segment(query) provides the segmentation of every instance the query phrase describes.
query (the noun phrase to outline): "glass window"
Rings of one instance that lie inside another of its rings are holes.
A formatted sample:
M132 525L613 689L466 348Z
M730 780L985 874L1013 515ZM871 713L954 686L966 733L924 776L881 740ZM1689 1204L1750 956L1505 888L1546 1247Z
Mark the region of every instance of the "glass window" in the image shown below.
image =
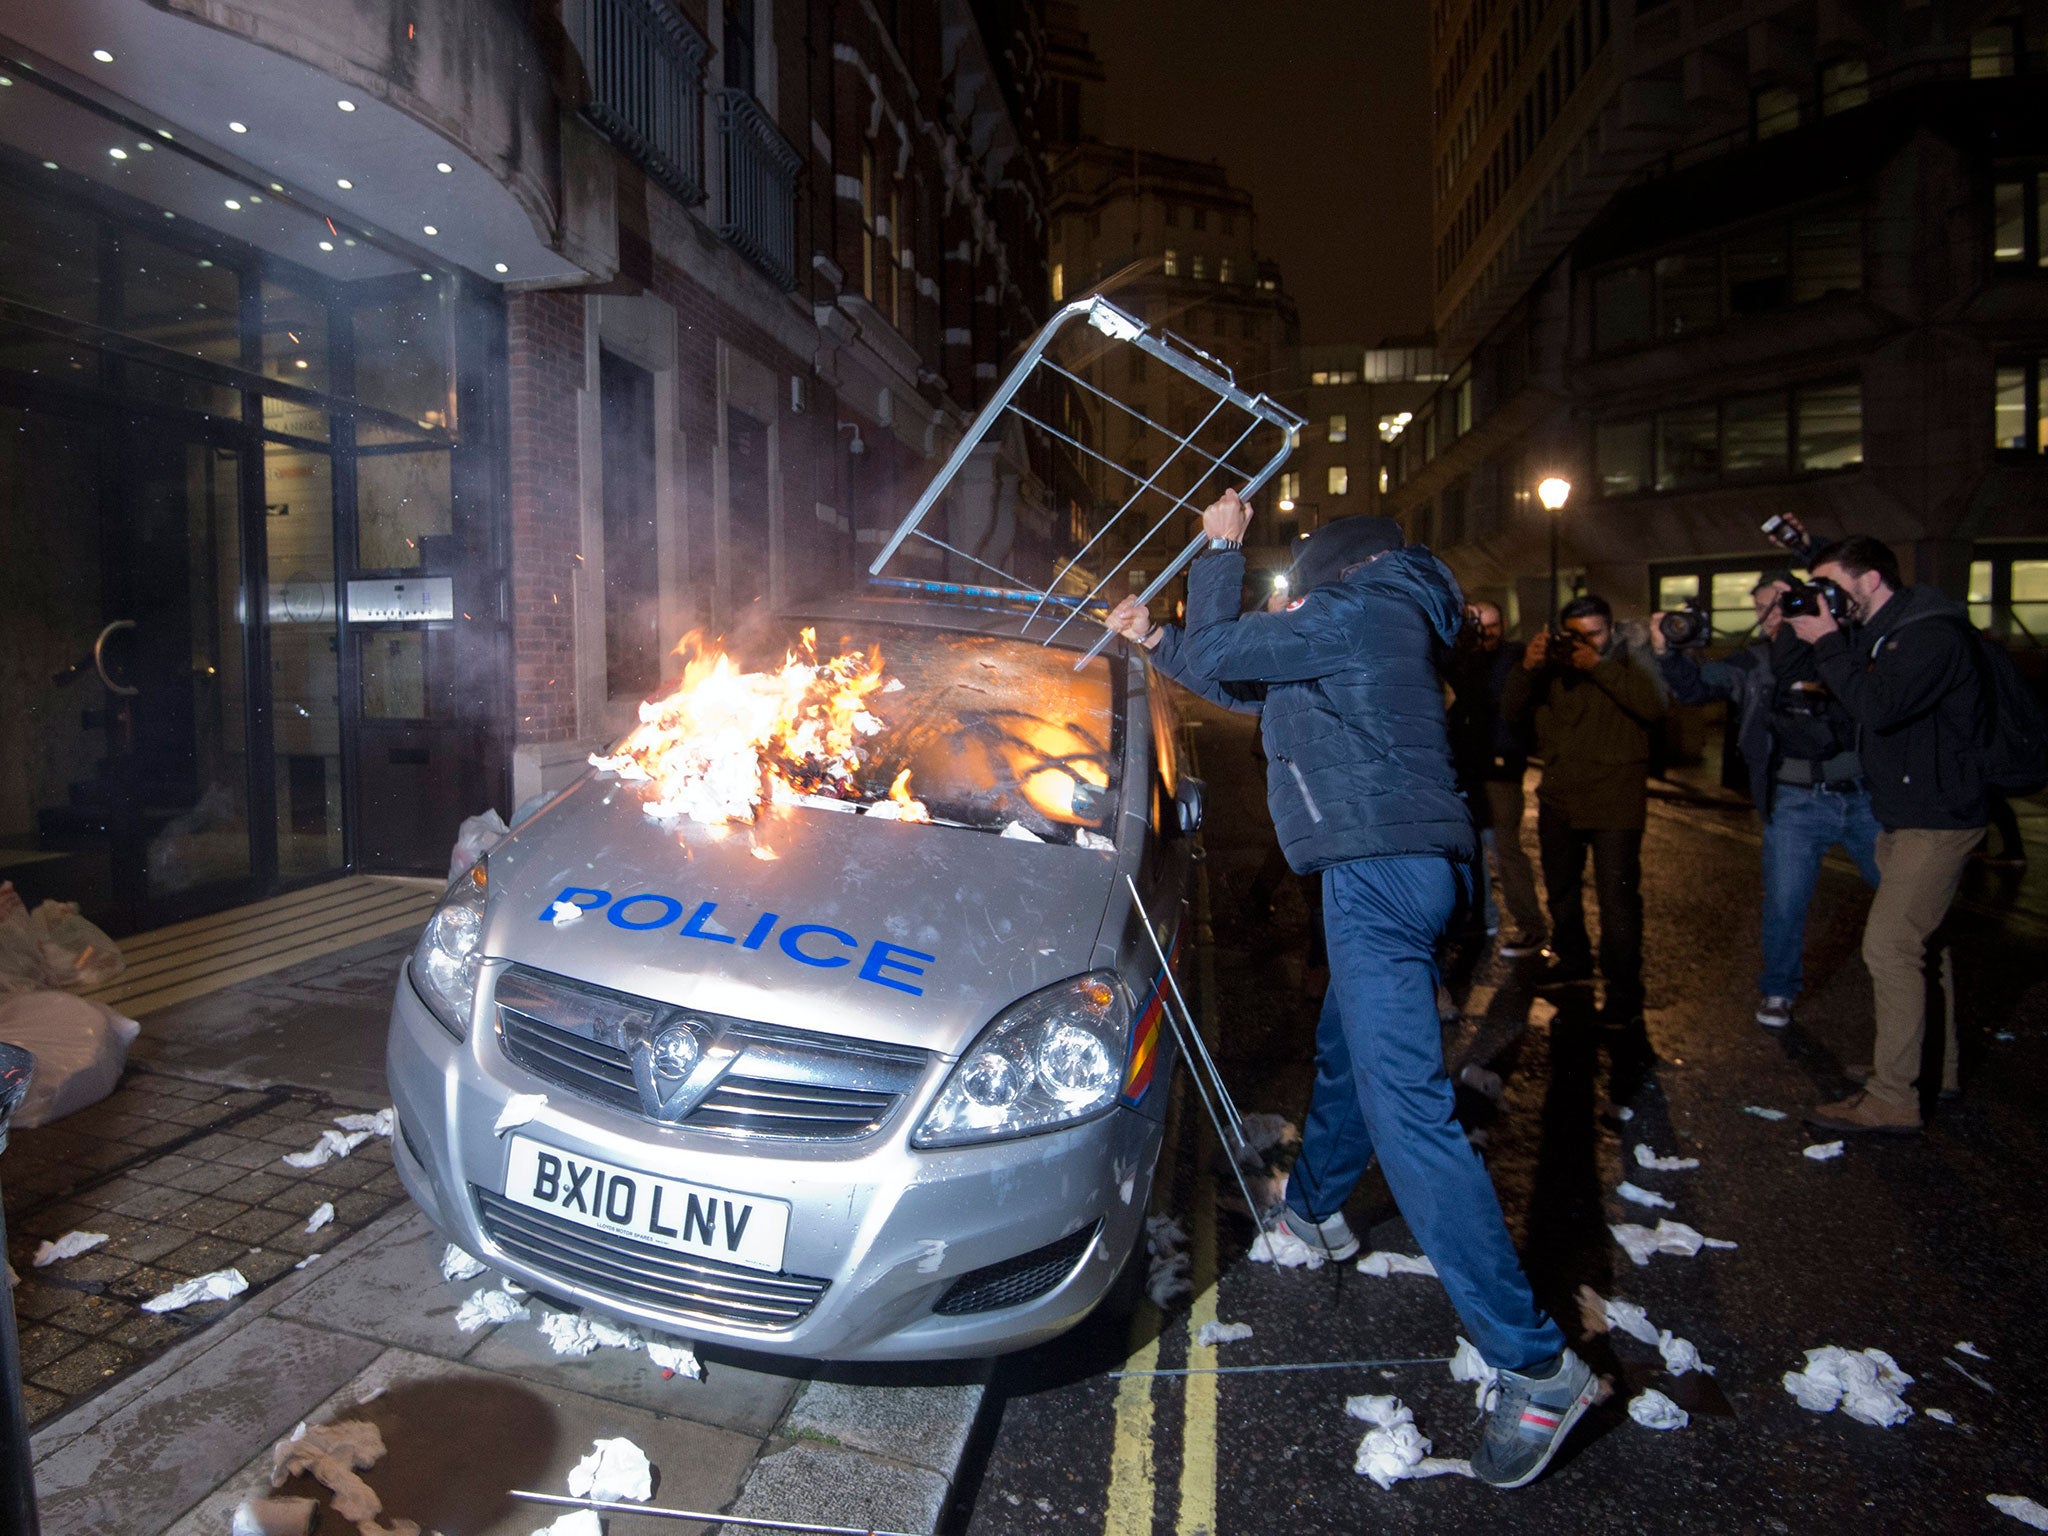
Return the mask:
M1782 475L1788 469L1789 449L1787 399L1783 393L1773 393L1733 398L1723 406L1723 472L1730 477Z
M1855 216L1828 215L1803 219L1794 225L1792 238L1793 301L1803 303L1835 291L1853 292L1861 290L1861 224Z
M1467 377L1460 380L1453 388L1452 399L1454 432L1460 437L1471 430L1473 423L1473 388L1471 379Z
M325 303L279 283L266 280L262 285L262 371L266 376L324 392L329 389L328 358L328 312Z
M132 232L121 234L122 319L118 328L131 335L186 355L237 368L243 362L240 326L241 275L235 270Z
M1755 135L1760 141L1797 129L1800 122L1800 104L1798 92L1786 86L1763 88L1754 94Z
M1720 277L1717 252L1662 257L1655 264L1658 334L1669 337L1681 336L1712 328L1719 320Z
M1712 617L1712 629L1716 636L1731 638L1745 633L1755 626L1755 612L1750 596L1762 574L1758 570L1714 573L1711 578L1709 605Z
M361 307L355 311L353 322L357 398L429 427L455 429L452 383L452 335L446 284L415 284L422 292L406 291L389 302Z
M2000 263L2019 263L2025 259L2025 183L2015 180L1995 182L1993 209L1993 259Z
M877 290L878 242L877 219L876 174L872 144L863 143L859 164L860 208L861 212L861 285L863 297L873 303Z
M431 548L429 540L449 541L453 530L450 452L440 447L360 452L357 460L358 562L365 570L411 570L425 565L444 570L453 564L453 552Z
M1348 468L1344 466L1329 466L1327 473L1327 483L1328 495L1341 496L1348 493Z
M101 321L99 225L89 215L69 205L34 201L10 187L5 194L5 218L0 220L0 293L20 303L73 320L91 323Z
M2048 559L2013 560L2009 573L2011 597L2009 611L2014 629L2039 645L2048 640Z
M1294 471L1281 472L1279 479L1279 496L1283 502L1293 502L1300 497L1300 474Z
M1978 31L1971 37L1970 56L1970 73L1972 78L1993 78L2007 76L2013 73L2015 54L2015 28L2009 23L2001 23Z
M1333 414L1328 419L1328 441L1333 444L1342 444L1348 440L1348 432L1347 417L1342 414Z
M1686 602L1698 598L1700 591L1700 577L1696 574L1661 576L1658 580L1656 607L1658 611L1669 611L1680 607Z
M1860 389L1858 381L1809 387L1795 394L1797 466L1802 472L1852 468L1862 463Z
M1191 275L1194 280L1201 281L1206 279L1206 264L1205 255L1196 252L1191 259Z
M1601 423L1595 431L1595 453L1596 469L1601 495L1608 496L1631 494L1648 488L1651 482L1651 457L1652 427L1649 420Z
M1221 283L1229 284L1234 281L1233 259L1227 255L1220 258L1219 262L1218 279Z
M1990 560L1975 560L1969 564L1967 599L1970 623L1980 631L1992 625L1993 565Z
M1650 275L1644 267L1634 266L1601 275L1594 283L1594 345L1596 352L1646 342L1651 337L1651 296Z
M2035 412L2036 416L2034 446L2039 451L2048 452L2048 357L2036 361L2035 400Z
M1718 414L1714 406L1707 405L1662 412L1656 419L1656 488L1660 490L1686 489L1713 483L1719 476Z
M1999 366L1995 373L1994 414L1994 448L2024 450L2029 447L2026 393L2027 369L2023 366Z
M1867 64L1862 60L1839 60L1823 66L1821 77L1823 113L1830 115L1864 105L1869 99Z
M1178 251L1168 247L1163 253L1163 272L1166 277L1178 277L1180 273L1180 265Z
M1731 314L1752 314L1780 308L1790 300L1789 263L1784 226L1777 224L1729 239L1725 252L1728 307Z
M1064 267L1062 263L1054 263L1051 268L1050 279L1052 300L1056 303L1064 301Z

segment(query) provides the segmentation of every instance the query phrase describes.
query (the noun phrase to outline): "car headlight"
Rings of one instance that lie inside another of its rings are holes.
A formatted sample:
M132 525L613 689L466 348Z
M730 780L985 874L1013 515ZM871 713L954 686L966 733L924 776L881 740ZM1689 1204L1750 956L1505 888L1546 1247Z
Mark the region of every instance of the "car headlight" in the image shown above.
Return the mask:
M914 1146L936 1148L1024 1135L1086 1120L1112 1106L1118 1095L1128 1044L1129 1010L1114 974L1097 971L1028 996L1002 1012L955 1067L912 1140Z
M438 1020L458 1039L466 1039L472 1014L482 957L481 946L487 896L487 867L481 859L468 873L453 882L420 938L409 965L413 984Z

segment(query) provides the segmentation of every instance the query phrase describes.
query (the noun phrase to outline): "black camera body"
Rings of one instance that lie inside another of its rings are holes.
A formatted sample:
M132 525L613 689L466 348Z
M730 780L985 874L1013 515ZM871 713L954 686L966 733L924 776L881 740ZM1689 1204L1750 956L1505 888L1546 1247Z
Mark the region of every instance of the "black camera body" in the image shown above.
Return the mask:
M1677 650L1697 649L1707 647L1711 638L1711 624L1709 616L1697 599L1688 599L1677 609L1665 612L1660 618L1659 626L1667 645Z
M1778 601L1779 612L1785 617L1818 616L1825 611L1840 625L1850 619L1849 595L1836 583L1822 578L1803 582L1795 579Z

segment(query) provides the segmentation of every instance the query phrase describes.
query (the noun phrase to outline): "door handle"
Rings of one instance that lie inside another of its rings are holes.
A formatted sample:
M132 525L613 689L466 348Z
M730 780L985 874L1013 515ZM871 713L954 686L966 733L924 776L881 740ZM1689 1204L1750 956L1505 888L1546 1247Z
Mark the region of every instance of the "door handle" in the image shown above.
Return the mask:
M139 691L136 687L117 683L109 675L104 667L103 652L107 640L118 631L136 629L138 624L134 620L120 619L108 623L95 639L92 650L93 663L101 681L109 692L119 696L130 697L137 695Z

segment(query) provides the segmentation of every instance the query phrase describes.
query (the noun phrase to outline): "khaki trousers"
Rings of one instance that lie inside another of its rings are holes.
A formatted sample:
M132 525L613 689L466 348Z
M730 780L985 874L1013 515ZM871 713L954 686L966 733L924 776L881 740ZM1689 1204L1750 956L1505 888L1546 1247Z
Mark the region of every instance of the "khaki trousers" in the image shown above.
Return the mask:
M1890 1105L1919 1114L1920 1100L1918 1089L1927 1023L1929 976L1927 945L1947 916L1970 854L1983 837L1983 828L1962 829L1905 829L1880 833L1875 847L1880 883L1869 912L1862 944L1863 958L1873 981L1875 1029L1873 1072L1866 1090ZM1937 969L1943 1000L1943 1087L1956 1087L1958 1053L1952 954L1946 944L1941 945Z

